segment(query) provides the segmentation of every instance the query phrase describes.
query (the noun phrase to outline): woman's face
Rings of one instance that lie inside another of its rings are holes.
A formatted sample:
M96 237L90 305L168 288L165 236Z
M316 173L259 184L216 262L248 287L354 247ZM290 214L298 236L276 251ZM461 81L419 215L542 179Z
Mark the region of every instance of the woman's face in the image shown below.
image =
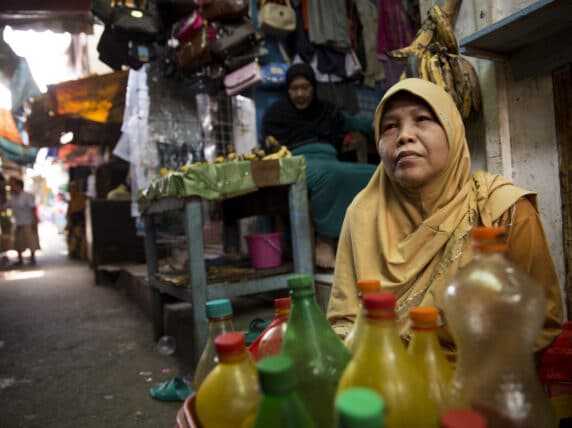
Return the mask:
M309 80L302 76L298 76L293 79L288 88L289 97L297 109L303 110L309 107L313 99L314 95L314 90L313 86Z
M378 143L378 148L386 173L390 179L405 188L414 189L419 188L427 184L445 168L448 158L449 148L445 132L433 111L425 102L413 95L405 93L395 95L388 103L380 124L380 139Z

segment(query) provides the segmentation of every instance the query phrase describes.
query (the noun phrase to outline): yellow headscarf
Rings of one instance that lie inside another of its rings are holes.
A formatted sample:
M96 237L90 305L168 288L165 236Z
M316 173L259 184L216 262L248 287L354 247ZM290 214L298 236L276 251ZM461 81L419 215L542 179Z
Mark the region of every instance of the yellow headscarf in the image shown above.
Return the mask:
M393 86L385 95L377 107L374 122L376 141L379 141L379 127L388 100L398 92L406 91L424 100L433 110L446 134L449 146L448 160L444 169L427 185L413 192L403 188L388 178L381 163L365 189L354 199L347 212L341 239L345 239L344 234L351 234L351 256L336 263L333 294L344 293L346 288L335 286L340 282L356 283L358 278L380 278L383 289L390 289L398 296L397 308L403 334L407 333L406 319L410 307L422 305L438 305L442 290L459 268L471 259L472 253L468 237L472 227L478 223L489 226L520 198L531 193L516 187L501 176L479 171L471 176L471 163L462 119L451 97L437 85L421 79L406 79ZM343 318L345 310L340 303L345 299L355 303L355 296L338 296L330 302L327 315L338 314Z

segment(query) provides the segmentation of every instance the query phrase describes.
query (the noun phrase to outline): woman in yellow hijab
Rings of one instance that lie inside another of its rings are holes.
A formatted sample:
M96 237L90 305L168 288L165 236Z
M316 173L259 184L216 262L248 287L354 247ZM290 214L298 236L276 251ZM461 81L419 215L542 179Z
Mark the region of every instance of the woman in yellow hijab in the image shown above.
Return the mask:
M535 193L518 188L501 176L478 171L471 175L471 162L462 119L451 97L437 85L421 79L406 79L391 87L377 107L374 125L379 151L382 161L369 183L355 198L347 210L338 245L333 287L327 313L330 323L342 338L349 330L357 312L356 282L363 278L379 278L384 289L393 291L397 296L397 312L402 336L407 339L409 335L407 320L409 307L432 306L440 307L444 288L460 268L473 259L469 233L473 226L507 225L509 233L507 257L533 276L544 287L547 297L546 319L536 349L545 349L560 332L563 317L560 288L537 208ZM439 334L444 349L454 352L454 343L444 327Z

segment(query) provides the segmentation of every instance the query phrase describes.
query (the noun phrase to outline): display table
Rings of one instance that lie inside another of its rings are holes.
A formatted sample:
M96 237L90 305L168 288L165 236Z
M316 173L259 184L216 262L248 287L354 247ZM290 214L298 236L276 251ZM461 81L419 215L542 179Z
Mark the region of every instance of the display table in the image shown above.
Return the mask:
M195 166L182 173L174 173L157 180L140 194L138 200L145 222L145 247L155 339L163 334L163 307L165 294L193 304L193 357L196 364L206 341L208 329L205 304L209 300L253 294L287 288L287 278L294 273L312 274L313 270L309 215L306 182L306 163L302 156L276 160L258 161L243 161ZM203 242L203 224L201 204L204 199L222 201L225 219L277 213L283 205L290 219L292 255L292 263L273 269L260 270L249 275L240 275L222 280L208 281L206 272ZM158 233L156 217L170 211L181 211L185 234L175 239L184 240L188 254L188 282L182 286L166 282L158 271L157 246L165 241Z

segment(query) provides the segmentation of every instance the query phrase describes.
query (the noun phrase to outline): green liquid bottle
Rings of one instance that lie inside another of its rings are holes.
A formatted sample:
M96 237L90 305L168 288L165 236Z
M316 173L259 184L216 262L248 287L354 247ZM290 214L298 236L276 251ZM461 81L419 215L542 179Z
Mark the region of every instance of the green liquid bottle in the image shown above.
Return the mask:
M294 390L295 385L294 370L292 361L289 357L282 355L264 357L257 365L261 389L263 395L253 428L316 428L314 422Z
M334 420L334 399L339 379L351 356L349 352L330 326L316 301L312 275L295 275L288 280L292 305L287 327L283 341L281 353L288 356L292 359L296 378L296 390L318 428L328 428L333 426Z
M381 396L371 389L357 387L348 389L338 396L336 400L337 428L383 428L383 417L385 405Z

